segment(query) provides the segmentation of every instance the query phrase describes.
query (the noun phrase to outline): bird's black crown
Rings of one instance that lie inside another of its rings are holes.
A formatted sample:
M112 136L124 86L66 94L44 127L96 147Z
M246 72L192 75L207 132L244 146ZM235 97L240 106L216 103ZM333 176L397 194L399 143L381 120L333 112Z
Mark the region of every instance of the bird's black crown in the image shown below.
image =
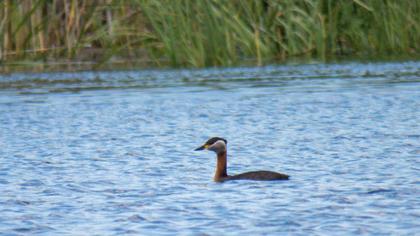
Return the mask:
M223 138L217 137L213 137L209 139L205 144L206 145L212 145L216 142L220 140L221 140L226 144L227 144L227 140Z

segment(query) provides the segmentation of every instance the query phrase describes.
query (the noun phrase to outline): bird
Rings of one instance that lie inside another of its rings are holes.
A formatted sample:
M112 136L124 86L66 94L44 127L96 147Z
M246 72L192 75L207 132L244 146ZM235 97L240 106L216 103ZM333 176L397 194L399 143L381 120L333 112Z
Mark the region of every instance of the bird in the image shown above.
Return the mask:
M209 150L215 152L217 155L217 162L215 174L213 180L216 182L222 182L230 180L257 180L261 181L278 180L288 180L289 176L285 174L280 173L271 171L256 171L246 172L241 174L235 175L227 175L227 140L223 138L217 137L213 137L208 139L204 144L194 150L194 151Z

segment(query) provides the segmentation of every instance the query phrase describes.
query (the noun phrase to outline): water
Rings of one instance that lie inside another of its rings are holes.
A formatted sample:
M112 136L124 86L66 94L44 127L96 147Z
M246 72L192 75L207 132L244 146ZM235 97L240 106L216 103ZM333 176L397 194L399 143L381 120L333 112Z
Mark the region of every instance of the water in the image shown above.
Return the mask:
M260 68L235 68L196 70L138 71L18 74L0 75L0 235L118 235L122 234L145 235L165 234L220 235L276 235L289 233L295 235L331 235L372 234L416 235L420 230L420 62L271 66ZM220 184L212 181L215 164L214 153L191 151L212 135L228 138L229 157L228 170L230 174L263 169L289 174L292 180L275 182L233 181Z

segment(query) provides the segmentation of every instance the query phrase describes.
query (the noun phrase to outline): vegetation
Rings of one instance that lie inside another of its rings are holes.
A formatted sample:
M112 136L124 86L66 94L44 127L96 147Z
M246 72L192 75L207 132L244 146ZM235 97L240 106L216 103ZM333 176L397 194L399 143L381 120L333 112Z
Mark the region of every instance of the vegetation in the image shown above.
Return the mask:
M258 66L267 61L280 61L292 57L314 57L322 60L339 55L356 55L360 56L397 54L398 55L418 55L420 47L420 0L213 0L96 0L92 1L76 0L2 0L0 4L0 62L7 63L24 60L49 62L54 61L92 61L96 63L124 60L136 60L147 61L155 65L162 65L200 67L207 66L232 65L251 58Z

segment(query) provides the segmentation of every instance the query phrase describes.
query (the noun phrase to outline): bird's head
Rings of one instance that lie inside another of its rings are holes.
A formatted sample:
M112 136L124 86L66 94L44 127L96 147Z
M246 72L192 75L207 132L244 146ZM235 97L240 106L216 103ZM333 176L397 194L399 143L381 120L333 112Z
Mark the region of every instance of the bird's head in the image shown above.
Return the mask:
M227 140L223 138L217 137L213 137L208 140L201 146L195 149L195 151L206 150L208 150L216 152L218 154L224 152L226 152L227 147Z

